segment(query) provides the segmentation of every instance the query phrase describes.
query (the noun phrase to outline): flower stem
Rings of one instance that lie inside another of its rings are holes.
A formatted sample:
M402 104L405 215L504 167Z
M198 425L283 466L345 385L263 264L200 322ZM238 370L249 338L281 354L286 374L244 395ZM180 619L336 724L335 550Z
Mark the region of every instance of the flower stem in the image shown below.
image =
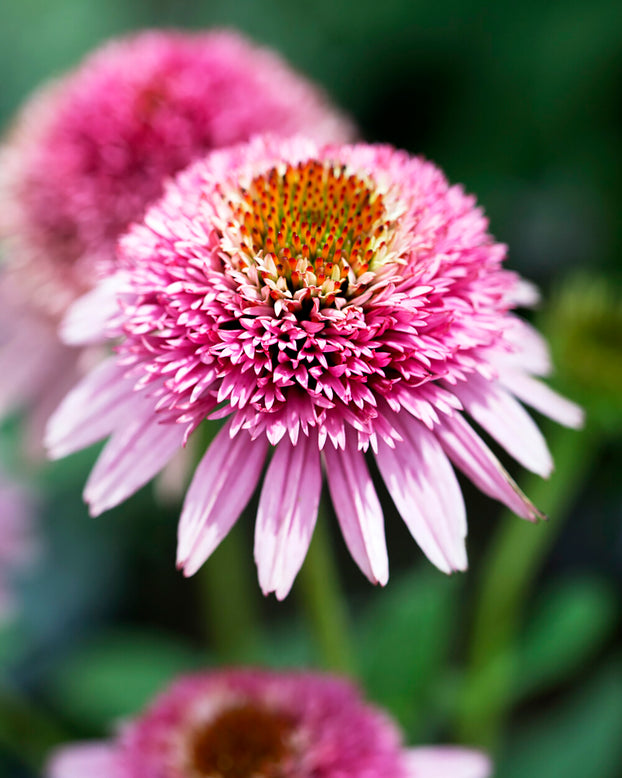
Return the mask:
M254 563L241 525L244 519L243 515L239 522L207 561L198 574L201 596L208 627L208 637L220 661L226 663L255 661L261 645L261 630L258 616L260 605L259 589L254 575Z
M322 659L323 666L330 670L351 675L355 674L355 655L351 641L347 608L339 580L337 568L329 535L323 501L320 505L320 513L308 553L299 575L299 594L302 598L304 610Z
M457 725L459 739L494 751L499 745L514 697L514 690L519 682L513 651L532 587L545 558L564 526L564 521L598 449L598 434L589 428L581 432L558 427L549 432L548 439L557 468L549 482L530 475L524 485L526 494L551 518L535 527L506 511L484 559L475 602L475 612L470 644L469 663Z

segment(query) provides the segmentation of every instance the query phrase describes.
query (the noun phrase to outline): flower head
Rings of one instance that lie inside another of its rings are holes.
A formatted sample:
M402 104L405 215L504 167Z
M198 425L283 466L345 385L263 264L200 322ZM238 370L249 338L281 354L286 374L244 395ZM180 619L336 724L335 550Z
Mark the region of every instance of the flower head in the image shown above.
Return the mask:
M469 751L439 748L403 750L397 729L382 713L363 702L354 688L340 679L310 674L278 674L249 670L201 674L180 679L112 743L66 748L53 758L49 772L50 778L77 778L83 776L119 778L339 778L486 778L490 770L487 758Z
M256 488L270 446L275 447L261 490L254 551L262 589L285 597L305 556L316 518L324 460L329 490L346 543L359 566L372 581L386 583L388 566L381 509L363 452L371 450L391 496L415 539L434 563L444 571L466 568L464 504L450 460L486 492L530 520L539 515L466 420L468 413L522 463L546 476L552 464L543 438L514 395L566 423L580 423L580 411L531 376L548 370L546 350L538 335L511 312L527 287L501 266L506 250L486 233L487 223L474 201L430 163L385 146L320 146L310 139L257 139L250 144L215 153L185 171L122 241L116 287L120 307L106 325L108 336L120 339L116 354L67 397L49 427L51 453L59 456L113 433L85 488L93 514L114 506L151 478L205 418L228 418L196 470L182 510L177 561L188 575L196 571L233 524ZM97 327L90 305L77 303L66 324L69 338Z
M66 361L67 355L55 348L56 326L67 305L110 272L118 236L133 221L141 217L147 205L161 194L165 180L210 150L249 139L254 134L268 131L284 136L303 130L321 141L344 141L354 133L348 121L329 105L324 95L273 53L254 46L236 34L225 32L196 33L150 31L108 43L85 60L77 69L43 89L24 107L0 152L0 232L8 260L0 296L9 307L9 340L22 344L21 330L33 327L44 333L46 354L22 383L9 393L6 403L18 401L35 386L56 381L55 361ZM0 356L0 365L19 371L10 348Z

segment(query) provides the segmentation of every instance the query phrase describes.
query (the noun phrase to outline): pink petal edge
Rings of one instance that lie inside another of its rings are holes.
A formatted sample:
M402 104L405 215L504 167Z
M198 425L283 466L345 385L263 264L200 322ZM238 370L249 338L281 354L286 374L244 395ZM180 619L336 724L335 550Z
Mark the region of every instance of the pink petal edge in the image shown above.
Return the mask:
M547 385L529 375L516 371L507 371L500 375L501 382L517 397L526 404L557 422L565 426L577 429L583 426L585 419L585 414L581 407L556 392Z
M122 778L122 769L113 746L103 743L87 743L83 744L65 747L54 753L48 764L46 772L46 778Z
M408 778L487 778L491 775L492 767L490 759L484 754L474 751L457 747L430 746L411 749L407 752L406 758Z
M462 416L456 413L453 417L444 417L442 424L435 429L436 436L450 459L482 492L504 504L520 517L533 521L545 517L523 493L495 456Z
M151 412L145 416L136 418L125 426L118 429L109 440L92 470L84 490L84 499L89 504L91 515L96 516L114 507L136 492L162 469L182 445L184 436L184 426L179 424L159 424ZM145 397L145 406L150 407Z
M142 397L134 393L132 383L123 379L124 370L117 365L115 357L111 357L100 364L68 392L48 421L45 437L45 444L50 458L57 459L79 450L109 435L119 423L133 418L134 414L130 406L135 397L139 402L144 401Z
M257 564L260 585L265 595L274 592L280 601L286 597L305 558L316 522L321 490L322 478L318 446L315 438L302 436L296 445L292 445L288 437L282 439L276 449L265 477L260 498L255 530L255 559Z
M214 439L197 467L185 499L178 529L177 567L182 568L186 576L193 575L201 566L231 529L253 494L262 471L267 451L267 441L264 435L254 441L243 431L230 438L230 423L226 423Z
M366 464L364 454L357 449L355 436L350 434L344 451L338 450L329 445L324 450L327 479L332 501L346 544L352 556L364 574L374 583L386 584L389 576L389 567L382 509Z
M553 462L544 437L533 420L525 410L511 395L498 385L477 376L470 376L467 383L457 385L454 390L468 412L501 446L523 466L544 477L548 477L553 470Z
M405 421L396 416L391 420L403 439L392 448L381 439L376 459L379 469L396 506L411 533L428 558L442 571L448 573L457 570L466 570L467 560L465 541L467 529L465 507L461 491L454 472L443 450L433 434L422 424L412 419Z
M119 312L118 295L125 281L125 274L118 273L103 280L91 290L80 297L70 306L61 323L59 331L60 337L66 344L76 346L101 342L106 339L108 323Z

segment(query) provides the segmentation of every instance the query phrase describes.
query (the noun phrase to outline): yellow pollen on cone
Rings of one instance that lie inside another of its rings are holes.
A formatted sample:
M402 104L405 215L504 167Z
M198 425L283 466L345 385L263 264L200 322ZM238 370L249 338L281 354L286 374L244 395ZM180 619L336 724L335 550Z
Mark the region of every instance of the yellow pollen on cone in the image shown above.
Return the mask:
M280 296L282 292L294 293L306 287L321 298L324 304L331 304L336 295L342 295L373 267L373 260L378 250L384 248L391 224L387 219L383 195L355 174L348 175L343 166L310 160L278 170L274 168L254 178L235 203L230 202L232 222L238 224L242 244L241 248L250 266L259 262L261 278L273 288L273 296Z

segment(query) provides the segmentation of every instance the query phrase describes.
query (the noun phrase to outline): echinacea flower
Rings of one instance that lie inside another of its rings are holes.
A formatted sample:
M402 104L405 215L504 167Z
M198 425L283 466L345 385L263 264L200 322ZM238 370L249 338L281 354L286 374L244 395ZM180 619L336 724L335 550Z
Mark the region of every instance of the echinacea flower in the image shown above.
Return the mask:
M308 673L278 674L253 669L199 674L178 679L147 711L127 726L113 742L67 747L52 757L47 778L221 778L424 778L486 778L491 772L487 757L467 750L438 747L406 750L402 747L398 730L385 714L365 703L353 686L337 678Z
M70 393L51 420L47 437L52 456L61 456L111 435L87 483L85 497L94 515L116 505L148 481L207 417L228 419L199 463L186 497L179 525L178 565L189 575L196 571L228 532L256 488L271 446L274 450L262 485L255 531L255 554L262 591L285 597L305 557L315 524L322 485L322 460L334 508L350 553L370 580L384 584L389 576L383 517L364 454L369 450L405 523L429 559L445 572L466 568L466 513L452 463L485 492L529 520L539 515L467 420L469 415L523 465L547 476L553 466L543 437L516 397L566 424L580 424L581 411L533 377L549 370L546 348L538 334L511 311L532 292L515 274L502 268L506 248L488 236L486 218L459 186L450 186L435 165L387 146L320 146L309 139L256 138L252 143L213 153L184 172L120 243L120 273L107 288L119 311L104 322L88 297L74 306L65 324L67 338L77 340L102 328L118 342L115 356L103 363Z
M0 472L0 622L11 616L15 608L11 578L31 563L36 552L36 541L34 536L32 519L33 513L32 501L23 486L9 479L7 474Z
M111 270L117 238L131 222L143 216L145 206L161 194L164 180L212 149L247 140L254 134L268 131L284 136L303 130L321 142L350 140L354 131L348 121L330 106L322 93L270 51L255 47L239 35L227 32L187 33L171 31L149 31L105 44L72 72L45 87L25 105L0 151L0 232L7 266L0 284L0 320L4 340L0 347L0 412L31 402L38 417L46 417L76 378L77 355L59 343L56 332L59 319L69 304Z

